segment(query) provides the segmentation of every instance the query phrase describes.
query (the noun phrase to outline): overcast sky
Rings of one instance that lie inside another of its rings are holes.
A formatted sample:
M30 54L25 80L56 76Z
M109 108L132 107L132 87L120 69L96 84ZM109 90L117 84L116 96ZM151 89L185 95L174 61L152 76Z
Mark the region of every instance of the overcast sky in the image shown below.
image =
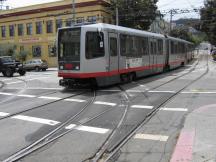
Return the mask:
M173 8L175 9L177 8L182 9L186 9L198 8L202 6L203 6L203 1L205 0L159 0L158 5L159 9L162 10L169 10ZM4 5L9 5L9 6L14 8L19 7L35 4L44 3L55 1L58 1L56 0L7 0ZM191 18L191 17L195 18L199 18L199 16L197 13L194 13L190 14L185 14L179 15L174 17L174 19L182 18L186 17L187 18ZM165 19L168 20L169 18L169 16L166 16Z

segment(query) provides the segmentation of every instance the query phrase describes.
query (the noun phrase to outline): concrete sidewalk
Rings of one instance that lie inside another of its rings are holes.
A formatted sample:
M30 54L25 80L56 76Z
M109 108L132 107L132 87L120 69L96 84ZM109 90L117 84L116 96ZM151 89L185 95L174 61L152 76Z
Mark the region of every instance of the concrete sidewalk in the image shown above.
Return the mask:
M202 162L215 162L216 158L216 108L216 104L211 104L213 105L207 105L199 108L194 111L187 116L185 123L180 135L174 152L172 156L171 162L185 161Z

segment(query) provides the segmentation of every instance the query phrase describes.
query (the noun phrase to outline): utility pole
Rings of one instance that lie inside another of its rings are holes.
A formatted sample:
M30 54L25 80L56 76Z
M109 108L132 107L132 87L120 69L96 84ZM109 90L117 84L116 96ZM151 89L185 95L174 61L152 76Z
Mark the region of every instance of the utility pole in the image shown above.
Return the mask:
M170 26L169 29L170 27L169 31L171 32L173 27L173 16L180 14L193 13L193 12L198 13L199 12L201 8L196 8L192 9L173 9L166 11L161 11L161 12L163 15L170 14Z
M72 25L75 25L76 19L76 9L75 0L72 0L72 21L73 21Z
M116 24L118 27L119 23L119 12L118 7L117 0L116 1Z
M170 26L169 33L171 33L173 24L172 25L173 21L173 15L174 17L173 11L175 10L171 9L170 12Z

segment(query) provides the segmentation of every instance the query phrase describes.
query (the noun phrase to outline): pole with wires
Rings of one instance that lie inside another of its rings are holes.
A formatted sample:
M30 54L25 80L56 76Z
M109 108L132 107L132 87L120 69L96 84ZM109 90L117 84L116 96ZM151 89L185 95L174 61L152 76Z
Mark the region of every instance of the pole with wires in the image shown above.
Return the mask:
M119 13L118 4L117 0L116 1L116 24L118 27L119 23Z
M73 23L71 24L75 25L76 19L76 12L75 8L76 10L75 0L72 0L72 21Z
M170 10L170 28L169 33L171 33L173 24L173 19L174 13L173 15L173 10Z

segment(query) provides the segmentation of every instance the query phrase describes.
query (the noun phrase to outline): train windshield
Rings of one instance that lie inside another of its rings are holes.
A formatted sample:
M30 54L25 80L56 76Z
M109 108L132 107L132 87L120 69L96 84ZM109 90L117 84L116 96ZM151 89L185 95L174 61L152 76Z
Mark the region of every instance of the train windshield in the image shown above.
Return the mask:
M59 60L64 61L80 61L80 44L81 28L74 28L70 29L64 29L59 31L58 42L58 46Z

